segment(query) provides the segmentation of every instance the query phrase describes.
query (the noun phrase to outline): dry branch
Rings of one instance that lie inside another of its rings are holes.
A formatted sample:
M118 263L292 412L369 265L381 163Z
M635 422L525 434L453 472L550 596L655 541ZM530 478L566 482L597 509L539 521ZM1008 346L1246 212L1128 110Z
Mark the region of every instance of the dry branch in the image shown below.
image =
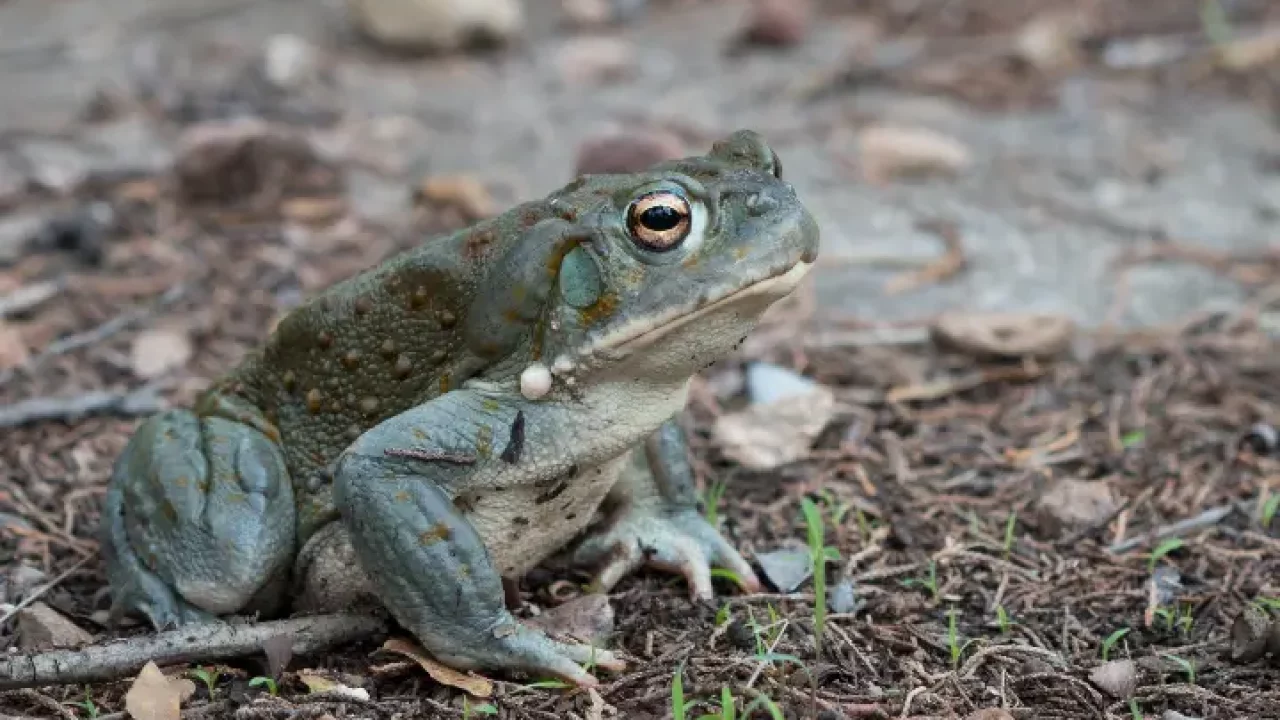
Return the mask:
M60 684L76 684L117 680L133 675L150 660L160 665L214 661L263 652L263 643L276 636L283 635L292 638L294 654L306 654L385 633L388 626L379 618L357 615L322 615L259 623L236 625L222 623L192 626L75 649L7 656L0 661L0 690Z

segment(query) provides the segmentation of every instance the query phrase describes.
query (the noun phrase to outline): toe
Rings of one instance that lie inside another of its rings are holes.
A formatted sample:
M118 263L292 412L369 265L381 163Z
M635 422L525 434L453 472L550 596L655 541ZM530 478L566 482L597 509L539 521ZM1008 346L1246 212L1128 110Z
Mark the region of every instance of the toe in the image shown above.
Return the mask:
M604 564L597 573L592 585L600 592L606 592L612 589L623 577L639 568L643 562L643 557L635 543L627 542L618 542L613 548Z

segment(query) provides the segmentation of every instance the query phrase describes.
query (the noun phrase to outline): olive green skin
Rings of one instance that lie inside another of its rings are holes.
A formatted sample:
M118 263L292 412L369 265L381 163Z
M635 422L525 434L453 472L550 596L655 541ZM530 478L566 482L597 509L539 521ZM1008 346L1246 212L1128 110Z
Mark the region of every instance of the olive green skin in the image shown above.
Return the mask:
M514 621L503 605L500 577L515 577L562 549L574 562L595 565L602 590L645 563L683 573L698 596L710 594L709 563L727 565L752 589L759 585L748 564L699 516L684 438L676 422L690 377L731 350L769 305L786 295L817 257L818 227L781 175L776 155L755 133L742 130L715 144L708 155L667 162L638 174L582 177L549 196L424 244L330 288L285 316L265 343L206 392L191 410L169 410L143 422L116 464L106 500L103 543L117 611L140 611L158 628L238 613L337 609L363 598L379 602L439 658L454 665L551 673L585 685L595 681L576 665L592 658L584 647L555 641ZM686 198L693 210L688 240L662 253L643 245L627 221L630 203L655 190ZM596 663L616 668L618 659L601 650Z

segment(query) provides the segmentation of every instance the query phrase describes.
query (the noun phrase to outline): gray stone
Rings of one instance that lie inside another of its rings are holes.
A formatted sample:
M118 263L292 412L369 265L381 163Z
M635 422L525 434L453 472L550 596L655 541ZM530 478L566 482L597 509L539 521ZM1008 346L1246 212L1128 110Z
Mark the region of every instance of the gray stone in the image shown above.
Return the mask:
M44 216L33 213L26 213L0 218L0 266L18 261L30 245L39 235L47 220Z
M812 575L812 564L810 554L807 548L785 548L757 555L756 558L767 580L781 593L789 593L794 591Z

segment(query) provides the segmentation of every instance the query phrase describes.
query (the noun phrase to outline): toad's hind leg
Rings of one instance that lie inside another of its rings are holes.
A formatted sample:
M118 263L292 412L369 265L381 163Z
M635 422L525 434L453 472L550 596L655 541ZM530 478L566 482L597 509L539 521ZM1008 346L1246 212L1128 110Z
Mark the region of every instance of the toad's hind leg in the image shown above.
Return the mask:
M273 611L285 586L295 540L295 513L292 490L281 449L261 431L246 424L219 417L201 417L187 410L170 410L147 419L139 427L115 465L105 499L102 546L113 597L113 613L140 611L157 629L213 620L215 616L250 610Z

